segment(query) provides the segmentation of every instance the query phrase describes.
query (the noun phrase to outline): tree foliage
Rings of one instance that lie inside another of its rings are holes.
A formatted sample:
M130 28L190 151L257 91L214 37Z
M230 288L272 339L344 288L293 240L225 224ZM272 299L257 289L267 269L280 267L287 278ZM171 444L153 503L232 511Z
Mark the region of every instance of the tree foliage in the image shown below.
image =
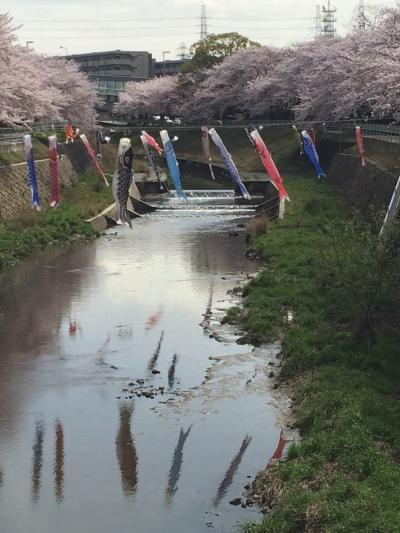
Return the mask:
M398 312L400 301L400 225L396 222L387 227L382 236L375 230L374 225L358 220L353 222L347 222L341 221L331 225L327 231L321 257L321 264L320 275L324 290L331 291L332 297L336 298L338 302L346 302L346 309L352 322L357 337L361 339L367 338L374 341L376 337L378 330L390 326L393 317L398 317Z
M191 48L192 59L183 66L182 71L186 72L202 70L209 68L221 62L226 58L232 55L237 51L251 47L257 47L261 45L236 32L228 32L230 33L211 34L205 39L194 43Z

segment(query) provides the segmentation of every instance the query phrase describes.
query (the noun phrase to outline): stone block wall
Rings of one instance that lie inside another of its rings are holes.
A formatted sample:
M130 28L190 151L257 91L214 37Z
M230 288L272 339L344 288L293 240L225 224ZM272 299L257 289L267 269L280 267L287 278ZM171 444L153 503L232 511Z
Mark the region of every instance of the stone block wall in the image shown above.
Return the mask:
M26 162L12 165L0 167L0 218L9 218L29 209L31 209L31 191L28 183ZM36 161L36 168L40 198L43 206L49 204L51 195L49 167L49 160ZM68 157L64 155L59 162L59 169L60 191L70 186L79 179Z

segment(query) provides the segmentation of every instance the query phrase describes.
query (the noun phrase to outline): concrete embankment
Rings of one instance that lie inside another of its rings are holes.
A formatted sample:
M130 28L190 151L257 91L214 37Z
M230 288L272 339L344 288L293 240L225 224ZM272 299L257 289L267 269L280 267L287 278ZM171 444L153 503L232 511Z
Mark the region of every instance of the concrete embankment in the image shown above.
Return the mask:
M27 167L25 162L12 165L0 167L0 179L1 183L0 192L0 218L5 219L13 217L30 208L31 204L31 193L27 181ZM41 199L43 203L49 203L51 193L49 171L49 160L44 160L36 161L36 169L38 181L39 193ZM78 175L75 170L68 157L62 157L59 161L59 177L61 190L65 189L78 181Z
M365 147L368 165L362 167L360 157L354 144L344 144L326 140L322 141L319 146L322 162L328 167L328 180L340 187L348 204L364 214L370 209L379 210L386 209L389 203L400 172L400 146L376 140L365 139Z

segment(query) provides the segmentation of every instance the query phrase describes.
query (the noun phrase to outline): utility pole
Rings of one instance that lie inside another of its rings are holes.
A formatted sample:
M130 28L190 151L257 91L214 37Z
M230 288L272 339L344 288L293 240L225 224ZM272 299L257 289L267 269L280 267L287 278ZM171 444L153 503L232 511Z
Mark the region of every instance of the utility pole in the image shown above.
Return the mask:
M328 0L328 7L323 6L322 9L323 13L322 26L322 35L328 37L335 37L336 33L336 24L337 20L336 15L337 9L331 6L331 2L332 1Z
M163 76L165 76L166 72L166 62L165 58L166 54L168 54L171 52L169 51L164 51L162 52L163 58Z
M315 25L314 27L315 37L317 37L321 36L322 32L322 23L321 6L317 4L316 8Z
M200 39L201 41L206 39L208 35L207 26L207 17L206 8L205 4L202 5L201 14L201 24Z
M31 41L26 41L26 48L29 48L32 43L33 45L34 41L29 40Z
M366 30L366 19L365 8L365 4L364 0L360 0L358 5L356 22L355 26L355 30L361 32Z

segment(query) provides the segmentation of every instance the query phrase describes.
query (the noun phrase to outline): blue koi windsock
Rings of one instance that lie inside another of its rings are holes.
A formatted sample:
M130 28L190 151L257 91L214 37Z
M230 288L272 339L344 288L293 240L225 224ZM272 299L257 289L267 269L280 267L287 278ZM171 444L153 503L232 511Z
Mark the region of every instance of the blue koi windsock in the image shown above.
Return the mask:
M317 178L326 177L326 175L320 166L319 157L314 144L309 134L304 130L302 133L304 150L314 167L317 173Z
M176 191L177 195L181 198L186 199L186 195L182 189L180 178L180 174L179 167L173 147L172 143L166 130L162 130L160 133L161 139L163 144L169 172L175 186Z
M231 175L234 181L238 187L242 195L246 199L250 201L251 197L248 191L241 179L240 175L237 168L234 163L230 154L226 148L222 140L214 128L209 130L209 135L219 150L219 151L227 169Z
M24 137L24 146L25 150L28 173L28 180L32 195L32 203L35 208L39 211L41 210L37 179L35 163L31 135L27 134Z

